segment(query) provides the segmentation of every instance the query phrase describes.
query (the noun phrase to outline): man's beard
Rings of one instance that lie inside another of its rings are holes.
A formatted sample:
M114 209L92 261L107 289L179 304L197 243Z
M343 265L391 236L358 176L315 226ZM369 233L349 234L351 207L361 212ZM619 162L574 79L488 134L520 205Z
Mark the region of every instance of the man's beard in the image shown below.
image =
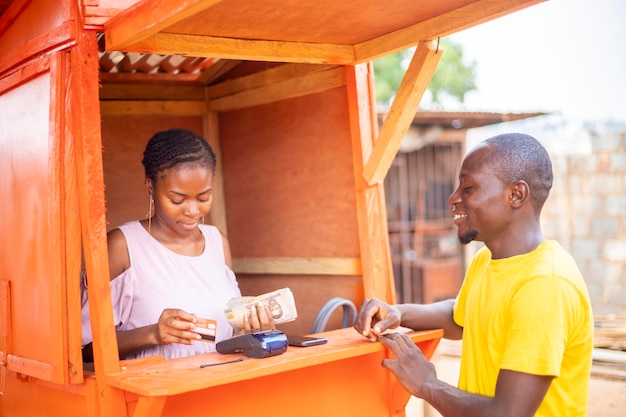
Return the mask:
M461 236L459 236L459 240L461 244L465 245L475 240L478 234L478 231L474 230L472 230L468 232Z

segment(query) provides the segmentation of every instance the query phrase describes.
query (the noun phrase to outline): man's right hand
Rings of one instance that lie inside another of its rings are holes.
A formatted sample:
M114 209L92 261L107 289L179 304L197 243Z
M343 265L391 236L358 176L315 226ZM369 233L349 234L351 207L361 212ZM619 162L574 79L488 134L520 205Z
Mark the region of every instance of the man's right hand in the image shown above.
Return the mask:
M358 313L355 321L354 328L365 337L373 341L377 341L379 335L388 329L392 329L401 325L401 312L395 307L376 299L365 300Z

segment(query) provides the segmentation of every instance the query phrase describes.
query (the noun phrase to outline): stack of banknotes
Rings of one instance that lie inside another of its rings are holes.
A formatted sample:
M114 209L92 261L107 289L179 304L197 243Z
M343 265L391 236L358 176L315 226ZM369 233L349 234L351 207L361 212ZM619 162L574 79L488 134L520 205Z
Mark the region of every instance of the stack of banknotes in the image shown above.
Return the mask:
M292 291L288 288L284 288L257 296L248 296L233 298L228 302L224 311L230 323L235 330L243 329L244 325L244 316L247 315L250 320L250 307L258 305L268 306L276 325L277 324L293 321L297 318L297 311Z

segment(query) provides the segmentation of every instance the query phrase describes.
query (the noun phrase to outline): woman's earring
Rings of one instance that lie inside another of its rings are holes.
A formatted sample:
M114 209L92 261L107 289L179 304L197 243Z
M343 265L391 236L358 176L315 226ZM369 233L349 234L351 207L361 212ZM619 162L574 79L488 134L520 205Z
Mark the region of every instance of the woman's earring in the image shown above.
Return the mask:
M147 217L149 221L148 226L148 231L150 235L151 227L151 221L152 215L154 208L154 202L151 191L150 193L149 191L149 210L146 215L146 219Z

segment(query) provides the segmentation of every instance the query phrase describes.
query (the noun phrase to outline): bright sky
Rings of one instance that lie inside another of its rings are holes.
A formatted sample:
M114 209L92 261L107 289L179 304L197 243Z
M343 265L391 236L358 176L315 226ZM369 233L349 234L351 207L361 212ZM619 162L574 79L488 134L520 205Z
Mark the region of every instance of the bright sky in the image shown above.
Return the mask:
M557 112L570 119L585 121L626 120L626 0L550 0L455 34L449 38L463 46L465 62L475 61L477 66L477 76L475 80L478 90L467 94L463 109L469 111L521 112L530 111Z

